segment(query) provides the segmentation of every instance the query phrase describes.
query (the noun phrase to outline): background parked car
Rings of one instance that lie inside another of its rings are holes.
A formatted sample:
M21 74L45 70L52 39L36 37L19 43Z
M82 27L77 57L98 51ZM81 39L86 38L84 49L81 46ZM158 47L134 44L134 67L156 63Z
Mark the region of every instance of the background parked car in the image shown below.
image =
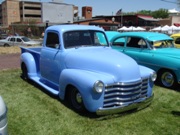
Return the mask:
M180 33L175 33L177 34L173 34L170 36L174 39L174 43L175 47L180 48Z
M106 34L108 36L108 40L112 43L112 48L124 53L135 59L138 64L148 67L156 71L157 73L157 82L161 85L168 88L176 88L177 85L180 81L180 49L175 48L174 46L173 39L169 36L165 34L152 32L126 32L120 33L107 31Z
M42 43L38 41L34 41L24 36L8 36L6 39L0 40L0 46L8 47L9 46L18 46L16 45L29 46L39 45Z

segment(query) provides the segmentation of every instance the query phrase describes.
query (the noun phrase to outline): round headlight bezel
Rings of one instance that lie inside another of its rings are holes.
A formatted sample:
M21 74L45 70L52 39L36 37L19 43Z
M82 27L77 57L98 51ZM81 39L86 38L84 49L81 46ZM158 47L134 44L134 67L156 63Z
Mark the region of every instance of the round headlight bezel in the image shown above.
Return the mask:
M157 77L157 76L156 72L152 72L150 76L151 81L154 81L152 82L156 81Z
M104 83L101 81L99 80L95 82L93 88L94 92L98 93L102 93L105 87Z

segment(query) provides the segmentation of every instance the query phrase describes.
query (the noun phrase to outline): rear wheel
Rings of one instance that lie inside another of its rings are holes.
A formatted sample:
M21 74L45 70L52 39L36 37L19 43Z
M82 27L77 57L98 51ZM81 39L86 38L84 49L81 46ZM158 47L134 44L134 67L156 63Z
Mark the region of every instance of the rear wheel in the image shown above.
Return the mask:
M71 106L74 110L78 112L82 112L85 111L85 107L84 106L82 97L79 91L74 87L70 87L70 89L68 91L68 96L67 94L68 101Z
M158 82L161 83L159 84L167 88L175 88L177 85L177 80L175 74L170 70L166 70L168 69L164 70L166 69L162 70L159 72L158 78Z
M24 80L28 80L29 79L28 76L28 71L26 65L23 63L21 67L22 73L22 77Z
M4 47L10 47L10 45L8 44L4 44Z

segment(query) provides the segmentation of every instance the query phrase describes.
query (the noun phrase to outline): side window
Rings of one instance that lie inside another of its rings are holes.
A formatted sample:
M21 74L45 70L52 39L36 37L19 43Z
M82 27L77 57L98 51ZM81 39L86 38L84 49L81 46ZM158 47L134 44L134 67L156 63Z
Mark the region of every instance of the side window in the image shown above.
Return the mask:
M23 41L19 38L17 38L17 42L21 42Z
M138 45L142 48L147 48L146 42L142 39L140 39L138 43Z
M15 38L11 38L10 41L13 42L15 41Z
M94 35L94 44L99 45L97 44L102 45L108 45L107 41L104 34L101 32L95 32Z
M125 40L126 42L125 37L121 37L116 39L115 39L112 44L114 46L125 46Z
M54 48L59 48L60 42L59 41L59 37L57 33L53 32L48 32L47 34L46 45L47 47Z
M180 44L180 38L177 38L175 41L176 44Z
M142 39L138 37L128 37L127 47L141 48L141 45L146 45L145 41Z

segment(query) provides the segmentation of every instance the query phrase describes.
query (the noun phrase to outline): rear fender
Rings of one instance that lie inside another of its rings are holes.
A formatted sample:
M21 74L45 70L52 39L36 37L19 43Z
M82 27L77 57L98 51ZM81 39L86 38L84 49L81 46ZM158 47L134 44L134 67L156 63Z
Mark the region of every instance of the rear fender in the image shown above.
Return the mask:
M21 66L23 62L26 66L28 71L28 77L30 78L37 75L36 63L34 58L33 55L27 52L26 52L22 54L21 57Z

